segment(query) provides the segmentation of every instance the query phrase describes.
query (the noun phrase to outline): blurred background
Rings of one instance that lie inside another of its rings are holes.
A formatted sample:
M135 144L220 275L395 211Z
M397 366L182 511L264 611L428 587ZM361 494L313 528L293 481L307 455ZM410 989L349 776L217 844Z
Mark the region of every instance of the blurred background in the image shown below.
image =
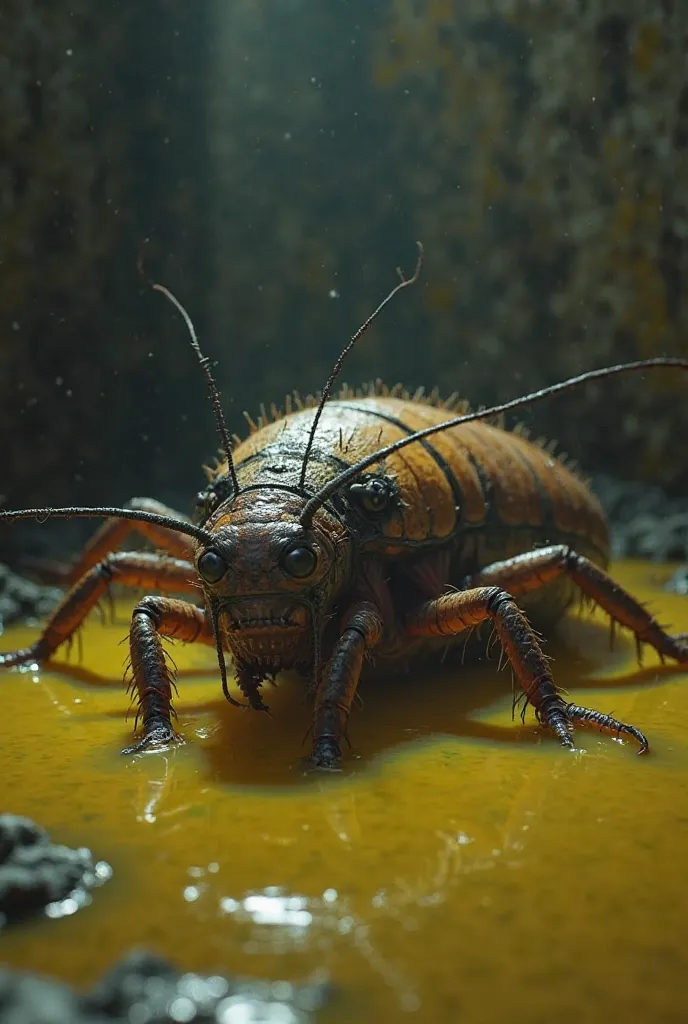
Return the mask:
M3 0L0 16L0 488L5 506L123 502L135 495L151 495L188 511L216 445L212 414L181 320L163 298L144 287L135 267L145 237L147 273L170 287L189 310L216 371L231 430L245 431L242 411L321 387L341 347L396 280L394 266L414 267L416 237L427 249L422 281L388 309L347 364L343 378L352 385L374 378L460 393L478 405L502 399L617 360L688 352L688 72L688 7L677 0L271 0L147 0L146 4ZM663 372L604 383L556 400L522 417L540 433L553 437L586 468L682 492L688 483L688 380ZM1 531L0 557L7 557L19 534ZM41 528L53 538L69 527L56 523Z

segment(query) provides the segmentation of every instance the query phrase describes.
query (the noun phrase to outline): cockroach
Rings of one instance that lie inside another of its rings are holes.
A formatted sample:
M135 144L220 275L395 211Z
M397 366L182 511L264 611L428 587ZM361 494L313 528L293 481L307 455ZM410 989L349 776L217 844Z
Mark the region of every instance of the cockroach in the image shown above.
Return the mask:
M649 744L641 730L595 710L566 701L556 685L533 624L546 630L563 616L576 594L594 603L663 657L688 662L688 634L668 635L643 606L608 576L609 534L602 508L582 478L549 450L495 424L495 417L529 406L550 396L620 373L664 367L688 369L688 360L662 356L593 370L493 407L473 411L378 387L332 396L344 359L391 299L418 279L424 253L421 244L413 277L403 277L345 346L318 400L263 416L244 441L230 439L208 356L203 355L189 314L165 286L148 282L174 305L184 321L207 382L223 453L197 497L194 516L183 516L150 499L134 499L125 507L74 507L1 511L2 520L81 516L106 518L73 566L70 589L32 646L0 655L3 667L46 661L74 632L112 583L188 596L187 600L151 594L135 605L129 634L131 683L138 702L133 744L122 752L132 754L181 740L173 726L174 672L163 651L163 637L214 646L224 695L231 704L266 712L261 685L289 668L303 676L313 703L311 767L333 771L341 766L341 745L365 661L406 663L421 654L442 650L484 622L491 623L528 705L565 748L574 748L574 725L593 726L616 737L633 738L642 754ZM154 544L156 552L123 552L116 549L132 529ZM230 695L225 655L231 656L243 702Z

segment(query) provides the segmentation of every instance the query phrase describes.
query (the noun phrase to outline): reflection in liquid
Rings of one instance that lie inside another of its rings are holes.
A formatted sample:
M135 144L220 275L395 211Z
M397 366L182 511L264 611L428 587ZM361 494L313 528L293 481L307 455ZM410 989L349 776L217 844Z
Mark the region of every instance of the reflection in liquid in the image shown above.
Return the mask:
M349 791L341 790L336 797L332 797L332 789L325 783L321 783L320 787L323 794L327 793L328 797L325 813L326 819L334 834L340 842L348 846L359 842L361 837L361 829L356 813L356 796L355 791Z
M179 803L173 798L176 789L175 768L175 760L181 753L183 757L183 748L172 747L164 751L155 751L145 752L132 759L128 764L129 769L139 774L141 795L135 821L154 824L159 820L163 821L182 816L194 806L188 802ZM164 831L165 836L180 827L177 823ZM200 799L206 790L200 788L197 795Z
M71 916L81 909L91 904L93 899L91 889L102 885L111 879L113 874L112 868L106 861L98 861L94 866L93 872L88 872L84 878L84 884L77 887L65 898L47 904L44 911L46 917L53 919Z
M382 954L372 940L370 926L352 910L351 904L333 888L325 889L319 897L291 894L277 887L269 887L259 892L248 893L239 899L225 896L219 900L219 911L252 926L249 939L243 947L246 952L257 954L268 952L289 953L308 943L322 952L335 946L342 937L359 953L369 968L383 977L386 983L396 994L400 1007L407 1011L413 1011L421 1005L415 986L409 983L407 972Z
M155 823L157 819L156 813L158 806L168 790L170 781L170 758L161 752L156 758L163 766L162 776L158 778L146 778L142 772L141 785L144 792L144 805L142 811L136 815L137 822Z
M536 818L557 773L549 759L515 786L505 821L488 829L472 820L462 828L450 817L446 829L434 829L428 857L410 864L390 858L388 883L371 889L362 903L361 892L351 895L330 885L315 895L275 885L239 892L227 887L224 868L231 877L231 863L211 862L205 867L196 865L186 871L190 880L181 892L184 903L193 905L205 922L220 918L232 925L232 942L239 942L243 952L254 957L316 952L321 963L326 963L345 942L357 955L363 969L377 974L394 994L399 1008L409 1013L421 1008L422 964L398 957L385 940L391 923L398 933L432 934L443 927L444 917L435 918L440 909L457 903L456 891L466 884L467 876L498 870L511 871L521 863L516 858L524 849L524 834ZM332 788L322 783L318 811L338 842L350 847L352 856L379 838L360 829L356 789L343 790L336 783ZM490 907L492 898L484 894L481 906ZM265 832L264 839L274 841L276 837ZM357 835L352 845L349 834Z
M390 843L386 884L369 889L362 902L360 890L351 895L336 885L325 886L317 893L275 885L237 891L232 885L232 856L224 851L205 864L196 862L186 869L187 878L179 891L183 904L208 928L222 921L232 930L222 940L223 947L236 947L251 957L316 953L320 963L326 965L345 942L366 971L375 973L394 992L398 1007L408 1012L421 1008L422 967L390 950L385 938L391 925L398 933L432 934L443 927L443 917L435 919L440 910L461 900L458 894L468 876L521 867L526 833L547 804L558 775L558 763L543 757L512 783L505 818L489 826L462 810L460 820L447 813L445 826L431 830L424 845L427 855L414 861L400 860L389 836L375 831L376 821L370 819L363 775L344 783L340 776L319 781L308 787L311 804L307 819L288 827L267 814L254 838L264 847L302 848L304 834L324 826L338 847L345 846L348 857L360 857L362 850ZM202 758L188 747L136 759L129 768L140 775L141 799L136 820L160 827L166 820L181 819L173 828L180 829L186 814L201 811L205 790L199 786L194 803L176 797L175 771L187 774L189 759L200 765ZM481 897L481 906L488 908L493 901L486 891ZM171 832L164 828L157 836L164 840ZM500 779L488 780L498 790Z
M521 1020L549 1024L554 1004L569 1020L604 1020L613 1012L630 1020L684 1020L679 991L686 970L684 883L687 833L680 818L688 763L686 670L660 666L650 652L641 671L626 637L609 653L607 625L571 619L562 630L565 643L547 637L559 681L579 703L589 703L646 727L654 746L649 760L588 730L577 734L586 756L563 753L532 719L512 721L508 677L497 672L497 661L367 685L364 706L351 720L353 751L341 776L304 778L300 761L309 712L297 682L285 679L271 696L275 718L239 713L220 697L211 651L176 646L180 669L179 726L187 744L128 760L118 753L132 738L121 679L121 631L86 627L81 674L58 665L2 675L4 729L0 755L0 777L15 806L67 841L87 842L116 867L113 883L97 894L87 912L0 936L0 959L87 986L131 945L153 948L187 970L300 980L321 968L356 1006L346 1020L392 1024L405 1009L425 1020ZM619 568L619 580L653 605L659 618L688 629L686 598L660 594L643 584L643 567ZM609 975L625 978L623 986L609 986Z
M259 894L246 895L240 902L229 897L221 898L219 905L223 913L232 914L240 911L257 925L281 925L293 930L310 927L314 916L307 908L309 900L302 896L281 896L277 887L271 887Z

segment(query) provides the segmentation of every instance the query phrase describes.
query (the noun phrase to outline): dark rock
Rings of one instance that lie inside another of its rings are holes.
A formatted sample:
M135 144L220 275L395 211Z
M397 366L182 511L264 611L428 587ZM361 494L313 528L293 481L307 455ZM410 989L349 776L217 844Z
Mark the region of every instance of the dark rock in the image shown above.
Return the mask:
M0 627L27 620L42 619L52 611L62 596L62 592L54 587L42 586L16 574L5 565L0 562Z
M104 1024L104 1017L83 1017L79 1004L79 997L66 986L50 980L0 967L0 1021L4 1024L76 1024L80 1021L87 1021L91 1024Z
M78 995L65 985L27 973L0 969L0 1021L4 1024L107 1024L178 1024L192 1021L196 1024L224 1024L231 1021L263 1021L267 1024L307 1024L330 995L328 986L322 983L300 985L284 982L236 980L224 976L181 973L166 961L147 951L133 951L118 964L85 996Z
M657 561L688 560L688 499L668 497L661 488L636 482L621 481L612 477L599 475L593 479L592 485L604 508L610 522L612 539L612 551L615 558L636 557Z
M47 832L28 819L4 813L0 817L0 927L41 911L52 917L67 916L90 901L89 890L111 878L111 869L103 860L95 864L90 850L83 848L75 850L65 846L53 844Z
M4 864L15 850L29 848L37 844L49 843L49 837L47 832L28 818L6 814L0 816L0 865Z
M688 565L684 565L679 568L663 586L667 591L683 595L688 595Z

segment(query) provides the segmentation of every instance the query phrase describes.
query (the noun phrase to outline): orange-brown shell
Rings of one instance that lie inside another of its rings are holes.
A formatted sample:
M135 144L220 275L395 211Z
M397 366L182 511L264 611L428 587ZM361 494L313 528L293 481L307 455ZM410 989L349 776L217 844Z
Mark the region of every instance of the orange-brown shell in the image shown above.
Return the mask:
M465 532L488 536L491 557L502 557L543 544L568 542L603 565L608 560L608 532L602 508L584 481L549 451L517 432L509 432L481 421L452 428L394 453L369 470L392 478L400 500L392 514L386 518L378 545L382 553L392 558L420 545L440 545ZM440 423L457 414L443 406L412 398L372 394L334 399L326 405L318 429L307 476L308 487L316 490L343 469L376 450L429 425ZM313 408L303 408L256 428L233 452L241 487L264 482L295 484L314 413Z

